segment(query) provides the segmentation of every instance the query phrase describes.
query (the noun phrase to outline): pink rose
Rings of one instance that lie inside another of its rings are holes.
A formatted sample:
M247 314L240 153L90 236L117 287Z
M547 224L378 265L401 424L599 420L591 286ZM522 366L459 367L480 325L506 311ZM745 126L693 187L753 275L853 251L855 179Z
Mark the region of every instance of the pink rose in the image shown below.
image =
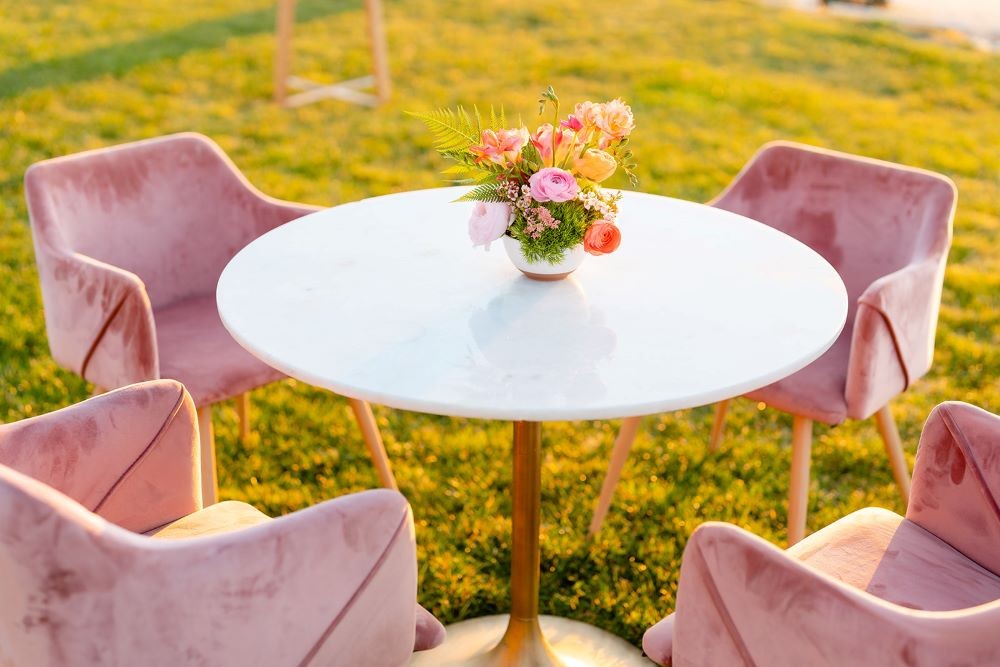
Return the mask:
M579 191L579 186L572 174L562 169L551 167L541 169L529 178L530 194L536 202L562 202L569 201L575 198Z
M468 224L469 236L475 246L482 245L489 249L491 242L500 238L506 231L510 222L511 214L511 208L508 204L496 203L476 202Z

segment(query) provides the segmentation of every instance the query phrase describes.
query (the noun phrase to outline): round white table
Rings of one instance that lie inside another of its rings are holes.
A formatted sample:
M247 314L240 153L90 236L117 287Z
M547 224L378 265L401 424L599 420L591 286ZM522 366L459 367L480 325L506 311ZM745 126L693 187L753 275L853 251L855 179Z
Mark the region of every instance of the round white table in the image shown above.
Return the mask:
M616 418L689 408L740 395L791 374L820 356L838 337L847 316L847 294L838 273L815 252L791 238L755 221L704 205L639 193L626 193L620 208L621 248L610 256L590 257L565 281L537 283L515 270L498 242L488 252L471 247L465 232L471 203L452 203L464 189L444 188L383 196L331 208L281 226L249 244L224 269L217 290L219 312L228 331L251 353L292 377L352 397L402 410L513 421L512 614L451 625L444 646L416 657L413 664L578 665L649 665L636 648L590 625L538 615L541 421Z

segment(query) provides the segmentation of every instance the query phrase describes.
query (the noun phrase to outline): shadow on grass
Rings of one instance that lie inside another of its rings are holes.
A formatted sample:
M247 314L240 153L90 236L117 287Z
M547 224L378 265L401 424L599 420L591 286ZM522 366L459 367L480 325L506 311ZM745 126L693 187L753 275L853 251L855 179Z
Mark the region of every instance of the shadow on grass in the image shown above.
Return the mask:
M65 57L30 63L0 72L0 99L10 98L29 90L92 79L108 74L119 76L136 67L159 60L176 58L195 50L219 47L232 38L273 31L275 19L275 8L270 8L236 14L213 20L189 24L179 28L134 41L116 44ZM346 12L358 3L347 0L301 0L296 6L296 18L299 23L321 17Z

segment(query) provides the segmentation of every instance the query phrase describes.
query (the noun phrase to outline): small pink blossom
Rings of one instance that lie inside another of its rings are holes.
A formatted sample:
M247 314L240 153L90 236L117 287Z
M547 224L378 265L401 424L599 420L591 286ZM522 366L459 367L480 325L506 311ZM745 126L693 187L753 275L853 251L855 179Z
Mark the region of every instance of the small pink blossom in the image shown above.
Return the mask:
M549 167L540 170L529 178L530 193L533 199L538 202L562 202L569 201L575 198L579 191L579 186L572 174L565 170L553 167Z
M506 231L511 219L511 207L504 203L498 203L476 202L469 220L468 226L469 236L474 246L482 245L489 249L491 243L501 237Z
M560 121L560 126L571 130L575 132L579 132L584 126L581 120L574 115L570 114L566 120Z
M483 130L481 134L481 144L470 146L469 151L475 156L478 163L487 161L501 165L514 164L520 160L520 152L529 139L527 128L522 127L517 129Z

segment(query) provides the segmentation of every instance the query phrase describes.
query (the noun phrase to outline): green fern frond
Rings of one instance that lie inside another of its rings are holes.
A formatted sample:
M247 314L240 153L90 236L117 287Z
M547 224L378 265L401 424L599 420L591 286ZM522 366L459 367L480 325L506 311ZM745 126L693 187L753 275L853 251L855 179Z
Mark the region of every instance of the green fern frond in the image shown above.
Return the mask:
M493 182L480 184L473 188L467 193L455 201L471 201L494 202L501 202L505 201L498 191L495 179Z
M436 148L439 152L460 151L467 150L470 146L479 142L481 135L481 123L477 109L473 118L462 106L456 110L446 109L440 109L430 112L407 112L422 121L429 129L436 143Z
M499 115L491 104L490 113L490 129L496 130L503 129L507 129L505 114L503 107L500 108Z

